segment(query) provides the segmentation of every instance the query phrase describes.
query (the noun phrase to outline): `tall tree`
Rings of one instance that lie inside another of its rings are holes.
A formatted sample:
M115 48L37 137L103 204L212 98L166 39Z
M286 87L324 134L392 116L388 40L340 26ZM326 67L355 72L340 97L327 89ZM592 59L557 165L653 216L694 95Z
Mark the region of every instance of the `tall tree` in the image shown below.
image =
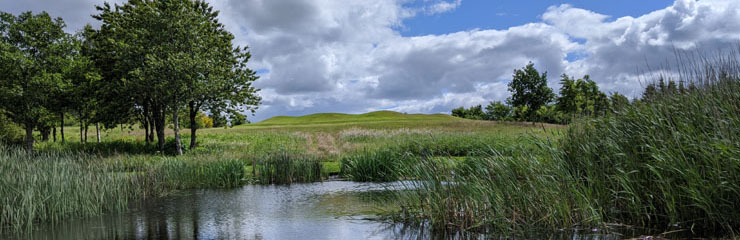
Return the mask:
M98 7L100 13L94 17L104 22L94 38L99 44L97 58L98 64L105 73L109 68L111 73L104 77L107 91L122 90L126 93L113 95L122 97L106 97L110 101L122 105L129 113L140 112L144 123L153 122L160 151L164 148L164 134L166 114L171 114L175 139L176 152L182 155L179 112L184 108L189 108L191 119L204 107L228 109L239 108L245 110L254 109L260 100L251 84L256 78L256 74L245 66L250 54L245 48L234 47L230 44L233 37L217 20L218 12L203 1L181 0L132 0L125 4L112 7L108 4Z
M581 94L578 88L574 79L563 73L560 80L561 86L557 100L557 110L562 112L572 118L572 114L573 115L580 112L578 104L579 95Z
M550 102L551 102L554 97L554 93L547 85L547 73L545 72L541 74L534 68L534 63L530 62L528 65L521 69L514 70L514 72L512 81L508 84L509 90L512 94L512 96L506 100L510 105L516 108L527 107L523 113L526 121L536 121L536 111Z
M61 18L52 19L48 13L44 12L35 15L30 12L25 12L15 16L9 13L1 12L0 17L0 106L8 117L25 128L26 134L26 150L32 151L34 142L33 131L45 117L52 114L51 97L62 87L64 82L59 71L60 62L63 58L67 35L63 30L65 24Z

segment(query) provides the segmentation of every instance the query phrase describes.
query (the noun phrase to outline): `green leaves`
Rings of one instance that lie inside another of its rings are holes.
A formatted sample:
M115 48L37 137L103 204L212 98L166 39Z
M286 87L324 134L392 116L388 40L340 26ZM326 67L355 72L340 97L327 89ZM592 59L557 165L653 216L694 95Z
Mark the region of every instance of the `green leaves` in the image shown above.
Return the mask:
M508 84L510 93L512 91L512 96L506 101L515 108L521 108L526 105L527 110L523 112L524 116L521 116L527 121L536 121L536 111L541 107L551 102L554 97L554 93L552 91L547 85L547 73L540 74L534 67L534 65L531 61L527 66L522 69L514 71L513 77L512 81Z
M7 13L0 13L0 65L0 100L0 107L11 120L24 126L27 130L27 149L31 149L34 141L30 131L53 111L60 93L65 86L65 81L61 74L61 69L67 62L67 55L70 49L69 36L63 30L65 25L61 18L53 19L45 12L34 15L30 12L24 12L17 16Z

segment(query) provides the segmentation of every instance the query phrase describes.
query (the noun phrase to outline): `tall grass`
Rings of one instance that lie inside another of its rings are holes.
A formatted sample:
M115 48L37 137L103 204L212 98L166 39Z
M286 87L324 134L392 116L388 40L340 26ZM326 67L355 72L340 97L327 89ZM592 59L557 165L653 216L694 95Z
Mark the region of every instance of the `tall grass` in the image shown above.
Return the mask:
M246 182L246 177L244 169L245 164L241 161L237 160L227 160L209 161L187 160L169 158L164 160L153 169L152 172L163 179L162 183L167 184L167 188L172 189L214 188L227 188L241 186Z
M58 222L70 217L81 217L99 215L106 212L113 212L125 210L131 200L161 196L178 189L225 187L235 187L245 183L244 163L238 160L188 159L162 156L141 158L129 155L121 155L114 161L105 161L98 156L80 152L60 151L41 151L31 154L21 149L0 145L0 233L8 227L13 230L27 229L39 222Z
M402 210L396 216L398 221L427 222L435 229L475 229L484 231L511 232L535 228L555 229L622 224L654 230L658 232L677 229L698 234L738 234L740 226L740 53L731 52L712 58L700 58L695 62L684 63L677 71L679 79L685 83L694 83L696 89L664 94L648 102L638 102L617 113L599 118L582 120L570 125L558 142L551 144L541 139L535 141L538 148L527 148L520 151L497 151L495 146L487 156L469 156L460 165L447 165L426 156L423 161L410 163L401 174L417 180L407 183L412 190L400 192Z
M290 154L282 151L281 153L269 154L260 158L254 167L256 172L256 177L259 182L263 184L288 184L302 182L310 182L321 181L327 174L322 171L322 164L318 159L308 156Z
M70 217L77 217L95 215L105 212L122 210L126 208L128 200L138 195L138 190L127 177L109 172L109 167L94 162L94 158L84 154L74 154L62 152L38 153L31 155L20 149L11 148L0 146L0 231L9 226L13 229L30 228L35 223L41 221L50 221L55 222Z
M368 182L385 182L398 180L400 176L398 168L402 166L402 161L409 156L393 148L384 150L374 151L366 150L359 153L343 157L341 161L341 174L353 181Z
M571 174L582 184L591 190L588 195L608 218L604 220L659 228L672 224L694 229L737 231L740 227L740 64L740 56L736 51L710 58L701 58L684 63L693 67L680 68L679 80L696 85L698 89L664 94L651 102L636 104L622 112L609 117L584 121L571 127L564 139L562 147Z

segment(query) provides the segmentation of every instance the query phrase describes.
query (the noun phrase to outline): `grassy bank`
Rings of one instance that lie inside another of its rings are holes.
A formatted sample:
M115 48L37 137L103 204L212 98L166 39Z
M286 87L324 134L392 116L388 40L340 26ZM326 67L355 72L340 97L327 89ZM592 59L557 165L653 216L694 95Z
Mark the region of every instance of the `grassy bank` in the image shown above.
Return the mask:
M740 116L740 67L737 63L738 55L697 64L703 68L681 76L683 80L695 83L696 89L662 95L648 102L641 102L602 118L584 119L571 125L557 141L549 142L536 139L524 149L517 150L493 148L488 154L467 157L464 161L440 161L428 156L400 168L401 174L417 180L407 184L417 190L401 192L402 210L395 215L395 220L405 222L426 222L438 230L471 230L515 233L535 229L609 228L615 226L643 229L645 233L657 234L670 231L679 236L735 236L740 230Z

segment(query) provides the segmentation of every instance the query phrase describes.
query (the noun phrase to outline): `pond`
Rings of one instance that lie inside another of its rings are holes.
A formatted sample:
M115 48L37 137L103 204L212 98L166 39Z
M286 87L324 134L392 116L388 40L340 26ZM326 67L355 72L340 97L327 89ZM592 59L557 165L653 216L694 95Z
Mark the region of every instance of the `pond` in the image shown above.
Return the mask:
M26 239L383 239L472 238L484 238L484 236L472 234L447 236L436 236L426 231L402 225L393 225L372 219L375 212L393 207L393 201L380 197L389 184L363 183L340 181L330 181L321 183L293 184L288 186L268 185L248 185L240 188L221 190L198 190L184 191L165 198L133 204L130 210L126 212L82 219L72 219L62 223L41 225L32 231L18 235L0 236L0 239L21 238ZM607 239L615 236L584 235L574 236L570 233L558 233L555 238L592 238Z

